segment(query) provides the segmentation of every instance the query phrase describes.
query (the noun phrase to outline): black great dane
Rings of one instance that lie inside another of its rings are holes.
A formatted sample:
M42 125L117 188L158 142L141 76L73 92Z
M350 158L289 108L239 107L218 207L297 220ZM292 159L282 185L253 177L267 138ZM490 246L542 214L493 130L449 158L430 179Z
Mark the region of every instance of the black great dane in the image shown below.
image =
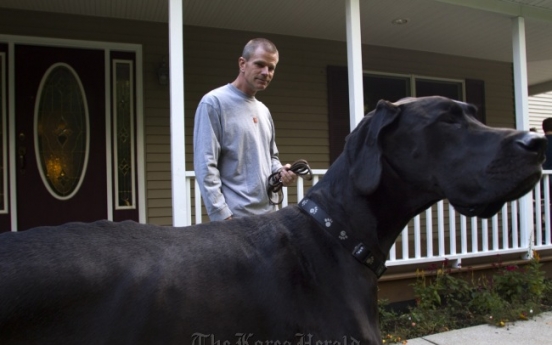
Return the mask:
M175 228L124 222L74 223L0 235L0 344L298 344L381 344L378 322L377 282L392 244L410 219L437 201L447 198L461 215L490 217L499 211L504 203L526 194L540 178L546 139L536 133L487 127L474 119L475 107L440 97L428 97L394 102L380 101L349 136L343 153L300 203L267 215Z

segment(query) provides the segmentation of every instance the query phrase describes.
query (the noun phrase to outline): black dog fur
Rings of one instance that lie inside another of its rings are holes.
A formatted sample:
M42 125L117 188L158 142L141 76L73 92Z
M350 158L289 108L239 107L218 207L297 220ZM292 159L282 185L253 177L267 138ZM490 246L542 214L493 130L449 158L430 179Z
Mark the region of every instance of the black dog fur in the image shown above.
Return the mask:
M381 344L378 322L377 295L377 276L361 264L310 216L295 205L267 215L177 228L122 222L74 223L0 235L0 344L239 344L268 344L314 344L318 341L330 344ZM487 127L474 120L474 106L439 97L428 97L391 103L380 100L376 110L367 115L349 137L344 151L320 182L309 190L306 197L314 201L354 237L366 244L384 260L396 238L410 219L437 201L446 198L464 215L490 217L507 201L518 198L530 190L540 178L546 139L533 133Z

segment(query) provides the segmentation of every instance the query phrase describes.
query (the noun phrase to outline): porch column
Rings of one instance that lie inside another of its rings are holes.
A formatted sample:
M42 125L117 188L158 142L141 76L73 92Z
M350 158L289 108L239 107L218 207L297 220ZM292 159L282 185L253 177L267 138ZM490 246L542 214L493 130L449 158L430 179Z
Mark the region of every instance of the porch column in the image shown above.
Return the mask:
M529 130L528 92L527 64L526 53L525 30L525 23L523 17L517 17L513 19L512 32L513 54L514 79L516 128L520 130ZM520 246L523 248L531 248L532 235L534 231L533 218L534 220L532 194L533 193L529 193L520 199L519 211L520 215ZM529 249L526 257L531 257L532 253Z
M172 204L173 226L184 226L190 224L190 217L188 209L188 192L186 186L185 143L184 110L184 65L183 60L184 56L183 51L183 9L181 0L169 0L169 53L170 87L170 120L171 142L171 168L172 190Z
M359 0L346 0L346 22L347 44L348 78L348 83L350 114L350 129L353 130L362 119L364 115L363 86L362 48L361 35L361 24Z

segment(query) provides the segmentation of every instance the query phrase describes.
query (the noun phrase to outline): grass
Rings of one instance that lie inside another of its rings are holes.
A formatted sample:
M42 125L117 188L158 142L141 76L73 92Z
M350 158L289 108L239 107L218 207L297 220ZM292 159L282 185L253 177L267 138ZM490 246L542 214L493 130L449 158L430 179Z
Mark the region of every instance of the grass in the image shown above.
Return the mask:
M547 279L539 261L539 254L535 252L533 258L524 266L496 264L491 274L476 276L472 270L468 269L453 275L447 261L429 268L428 271L417 271L417 281L413 284L416 303L405 311L396 311L390 308L387 300L379 300L381 332L384 344L406 343L406 339L410 339L438 333L487 323L502 328L509 322L529 319L545 311L552 310L552 281Z

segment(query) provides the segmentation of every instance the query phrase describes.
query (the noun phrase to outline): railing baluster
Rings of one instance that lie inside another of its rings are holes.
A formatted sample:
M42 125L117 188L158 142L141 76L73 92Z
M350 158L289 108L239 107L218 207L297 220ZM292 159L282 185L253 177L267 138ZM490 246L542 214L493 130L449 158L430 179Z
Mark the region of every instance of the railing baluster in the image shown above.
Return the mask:
M508 211L508 203L507 203L503 206L502 211L502 235L503 245L502 249L508 249L509 247L509 238Z
M433 216L432 207L431 207L427 209L425 213L426 217L426 256L429 258L433 257Z
M461 252L462 254L466 254L468 253L467 236L467 217L462 215L460 216L461 244Z
M297 181L297 200L298 202L302 200L304 197L304 181L302 178L298 178Z
M449 221L450 253L452 255L456 255L457 251L456 246L456 217L455 213L456 213L452 205L450 203L449 205Z
M395 261L396 259L396 241L392 246L389 253L389 260L391 261Z
M192 206L190 202L187 203L186 220L186 225L191 225L192 223L191 210L192 212ZM186 176L185 179L185 184L186 192L188 196L191 195L191 178Z
M471 217L471 231L472 241L471 252L476 254L479 250L478 245L478 218L474 217Z
M492 217L492 235L493 247L493 251L498 251L499 249L499 218L498 214Z
M542 235L543 235L542 218L542 196L541 194L542 182L539 182L534 190L534 214L535 226L534 233L535 237L533 241L533 245L540 246L543 244L543 240Z
M441 199L437 204L438 227L438 236L439 256L444 257L445 255L446 250L445 245L445 232L444 227L445 229L444 218L444 203Z
M201 197L201 193L199 187L199 185L196 179L194 179L195 191L194 195L195 197L195 223L198 224L202 223L202 213L201 204L202 202Z
M518 219L518 202L515 200L510 203L511 205L511 225L512 241L511 248L519 248L519 238L518 229L520 229Z
M481 227L482 241L482 250L483 252L487 252L489 251L489 247L488 228L488 220L486 219L482 219Z
M551 215L550 208L551 210L550 189L550 175L545 175L543 180L544 184L543 186L544 196L544 220L545 228L545 244L550 245L551 243ZM538 218L541 219L543 218Z
M409 259L409 240L408 229L408 225L403 229L401 237L402 243L402 259L405 260Z
M414 254L416 259L422 258L421 257L421 236L420 221L420 217L419 215L414 218L414 240L415 252Z

